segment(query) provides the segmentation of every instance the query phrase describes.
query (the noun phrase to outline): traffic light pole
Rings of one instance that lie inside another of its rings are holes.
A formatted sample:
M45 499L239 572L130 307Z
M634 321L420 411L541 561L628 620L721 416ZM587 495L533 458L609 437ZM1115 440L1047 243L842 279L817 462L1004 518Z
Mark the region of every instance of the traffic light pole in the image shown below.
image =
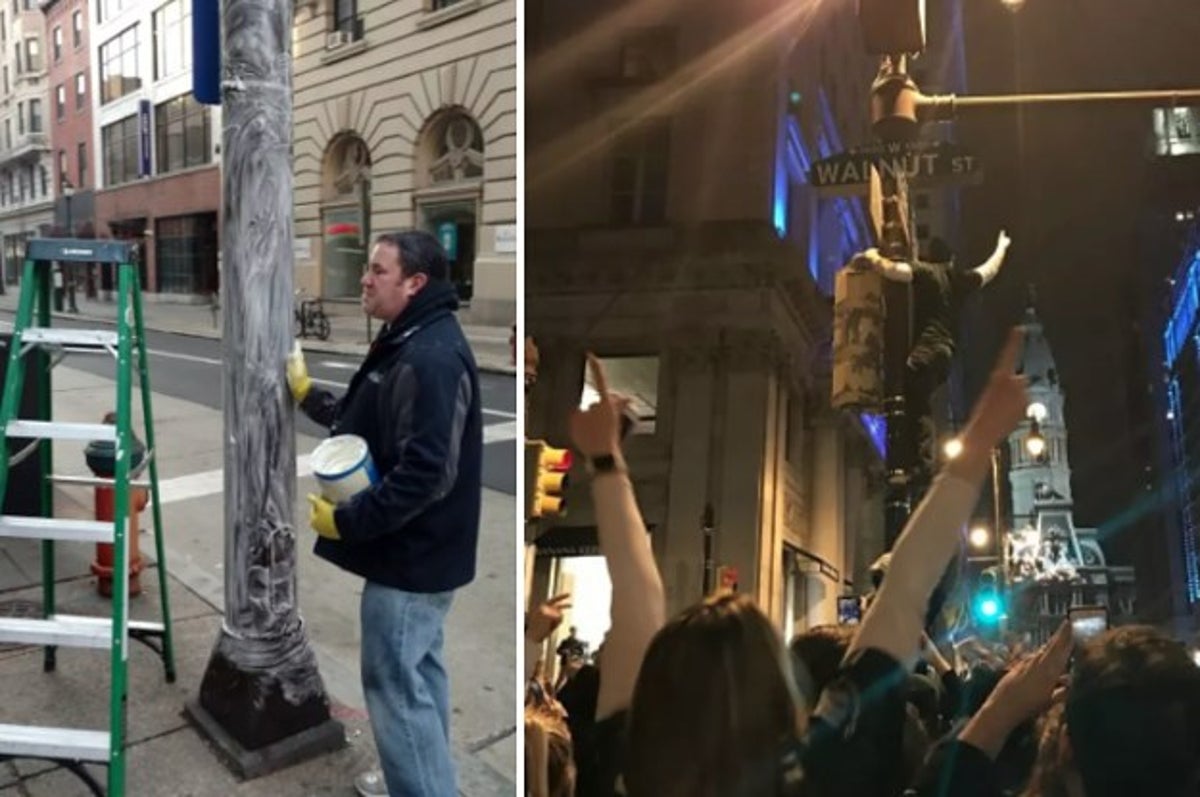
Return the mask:
M1052 106L1132 104L1163 106L1200 101L1200 89L1151 91L1083 92L1052 94L1021 94L975 97L925 96L907 72L907 53L924 50L924 15L913 0L894 4L889 0L864 0L860 4L860 19L870 52L882 54L880 72L870 91L872 130L882 145L914 142L925 122L954 120L961 113L1037 105ZM918 456L915 427L922 419L911 417L914 407L907 406L909 394L907 359L913 343L910 284L887 282L885 286L884 382L887 425L887 479L885 541L889 550L902 530L911 511L923 496L912 494L912 472ZM881 253L890 259L908 260L915 255L909 230L907 187L903 175L875 174L871 186L871 208Z

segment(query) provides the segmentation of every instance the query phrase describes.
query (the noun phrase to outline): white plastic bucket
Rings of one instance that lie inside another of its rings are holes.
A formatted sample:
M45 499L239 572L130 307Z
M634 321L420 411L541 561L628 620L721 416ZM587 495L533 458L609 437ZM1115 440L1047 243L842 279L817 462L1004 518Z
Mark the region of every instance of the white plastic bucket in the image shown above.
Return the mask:
M323 497L336 504L349 498L378 481L378 475L365 440L357 435L339 435L323 441L311 454L310 463L312 470L320 485Z

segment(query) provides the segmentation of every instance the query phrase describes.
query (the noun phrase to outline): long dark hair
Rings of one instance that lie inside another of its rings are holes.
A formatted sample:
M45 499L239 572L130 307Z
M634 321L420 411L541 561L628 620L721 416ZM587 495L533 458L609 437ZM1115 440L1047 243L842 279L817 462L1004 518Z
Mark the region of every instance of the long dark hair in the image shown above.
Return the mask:
M722 595L686 610L667 624L653 639L643 662L635 689L629 721L629 745L625 769L625 784L630 797L712 797L777 794L780 748L798 734L801 714L786 651L778 632L750 598L740 595Z

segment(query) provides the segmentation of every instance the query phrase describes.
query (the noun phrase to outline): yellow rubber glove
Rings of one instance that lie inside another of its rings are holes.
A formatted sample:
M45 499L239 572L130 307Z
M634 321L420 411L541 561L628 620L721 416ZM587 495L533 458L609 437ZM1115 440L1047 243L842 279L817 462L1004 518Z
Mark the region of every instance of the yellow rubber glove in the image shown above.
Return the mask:
M307 496L310 503L310 514L309 519L310 525L317 534L324 538L335 540L341 540L334 516L334 504L314 493Z
M297 340L288 356L286 363L286 376L290 391L297 402L302 402L307 395L311 387L311 379L308 374L303 352Z

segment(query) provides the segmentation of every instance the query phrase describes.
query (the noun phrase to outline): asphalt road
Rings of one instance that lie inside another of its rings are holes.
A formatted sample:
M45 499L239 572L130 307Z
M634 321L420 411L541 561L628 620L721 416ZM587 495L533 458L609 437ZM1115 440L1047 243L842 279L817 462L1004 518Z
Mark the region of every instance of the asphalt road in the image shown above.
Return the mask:
M222 403L221 342L212 339L151 331L147 331L147 344L150 360L150 382L153 391L219 409ZM512 495L516 492L516 382L513 377L499 374L480 373L485 439L483 470L483 486ZM343 391L359 365L359 358L308 351L306 358L310 374L317 383L335 392ZM113 376L113 362L109 359L90 356L67 357L70 367L103 376ZM326 432L297 411L296 416L297 432L316 437L325 436ZM54 325L84 328L95 325L55 318ZM10 322L12 314L2 313L0 317Z

